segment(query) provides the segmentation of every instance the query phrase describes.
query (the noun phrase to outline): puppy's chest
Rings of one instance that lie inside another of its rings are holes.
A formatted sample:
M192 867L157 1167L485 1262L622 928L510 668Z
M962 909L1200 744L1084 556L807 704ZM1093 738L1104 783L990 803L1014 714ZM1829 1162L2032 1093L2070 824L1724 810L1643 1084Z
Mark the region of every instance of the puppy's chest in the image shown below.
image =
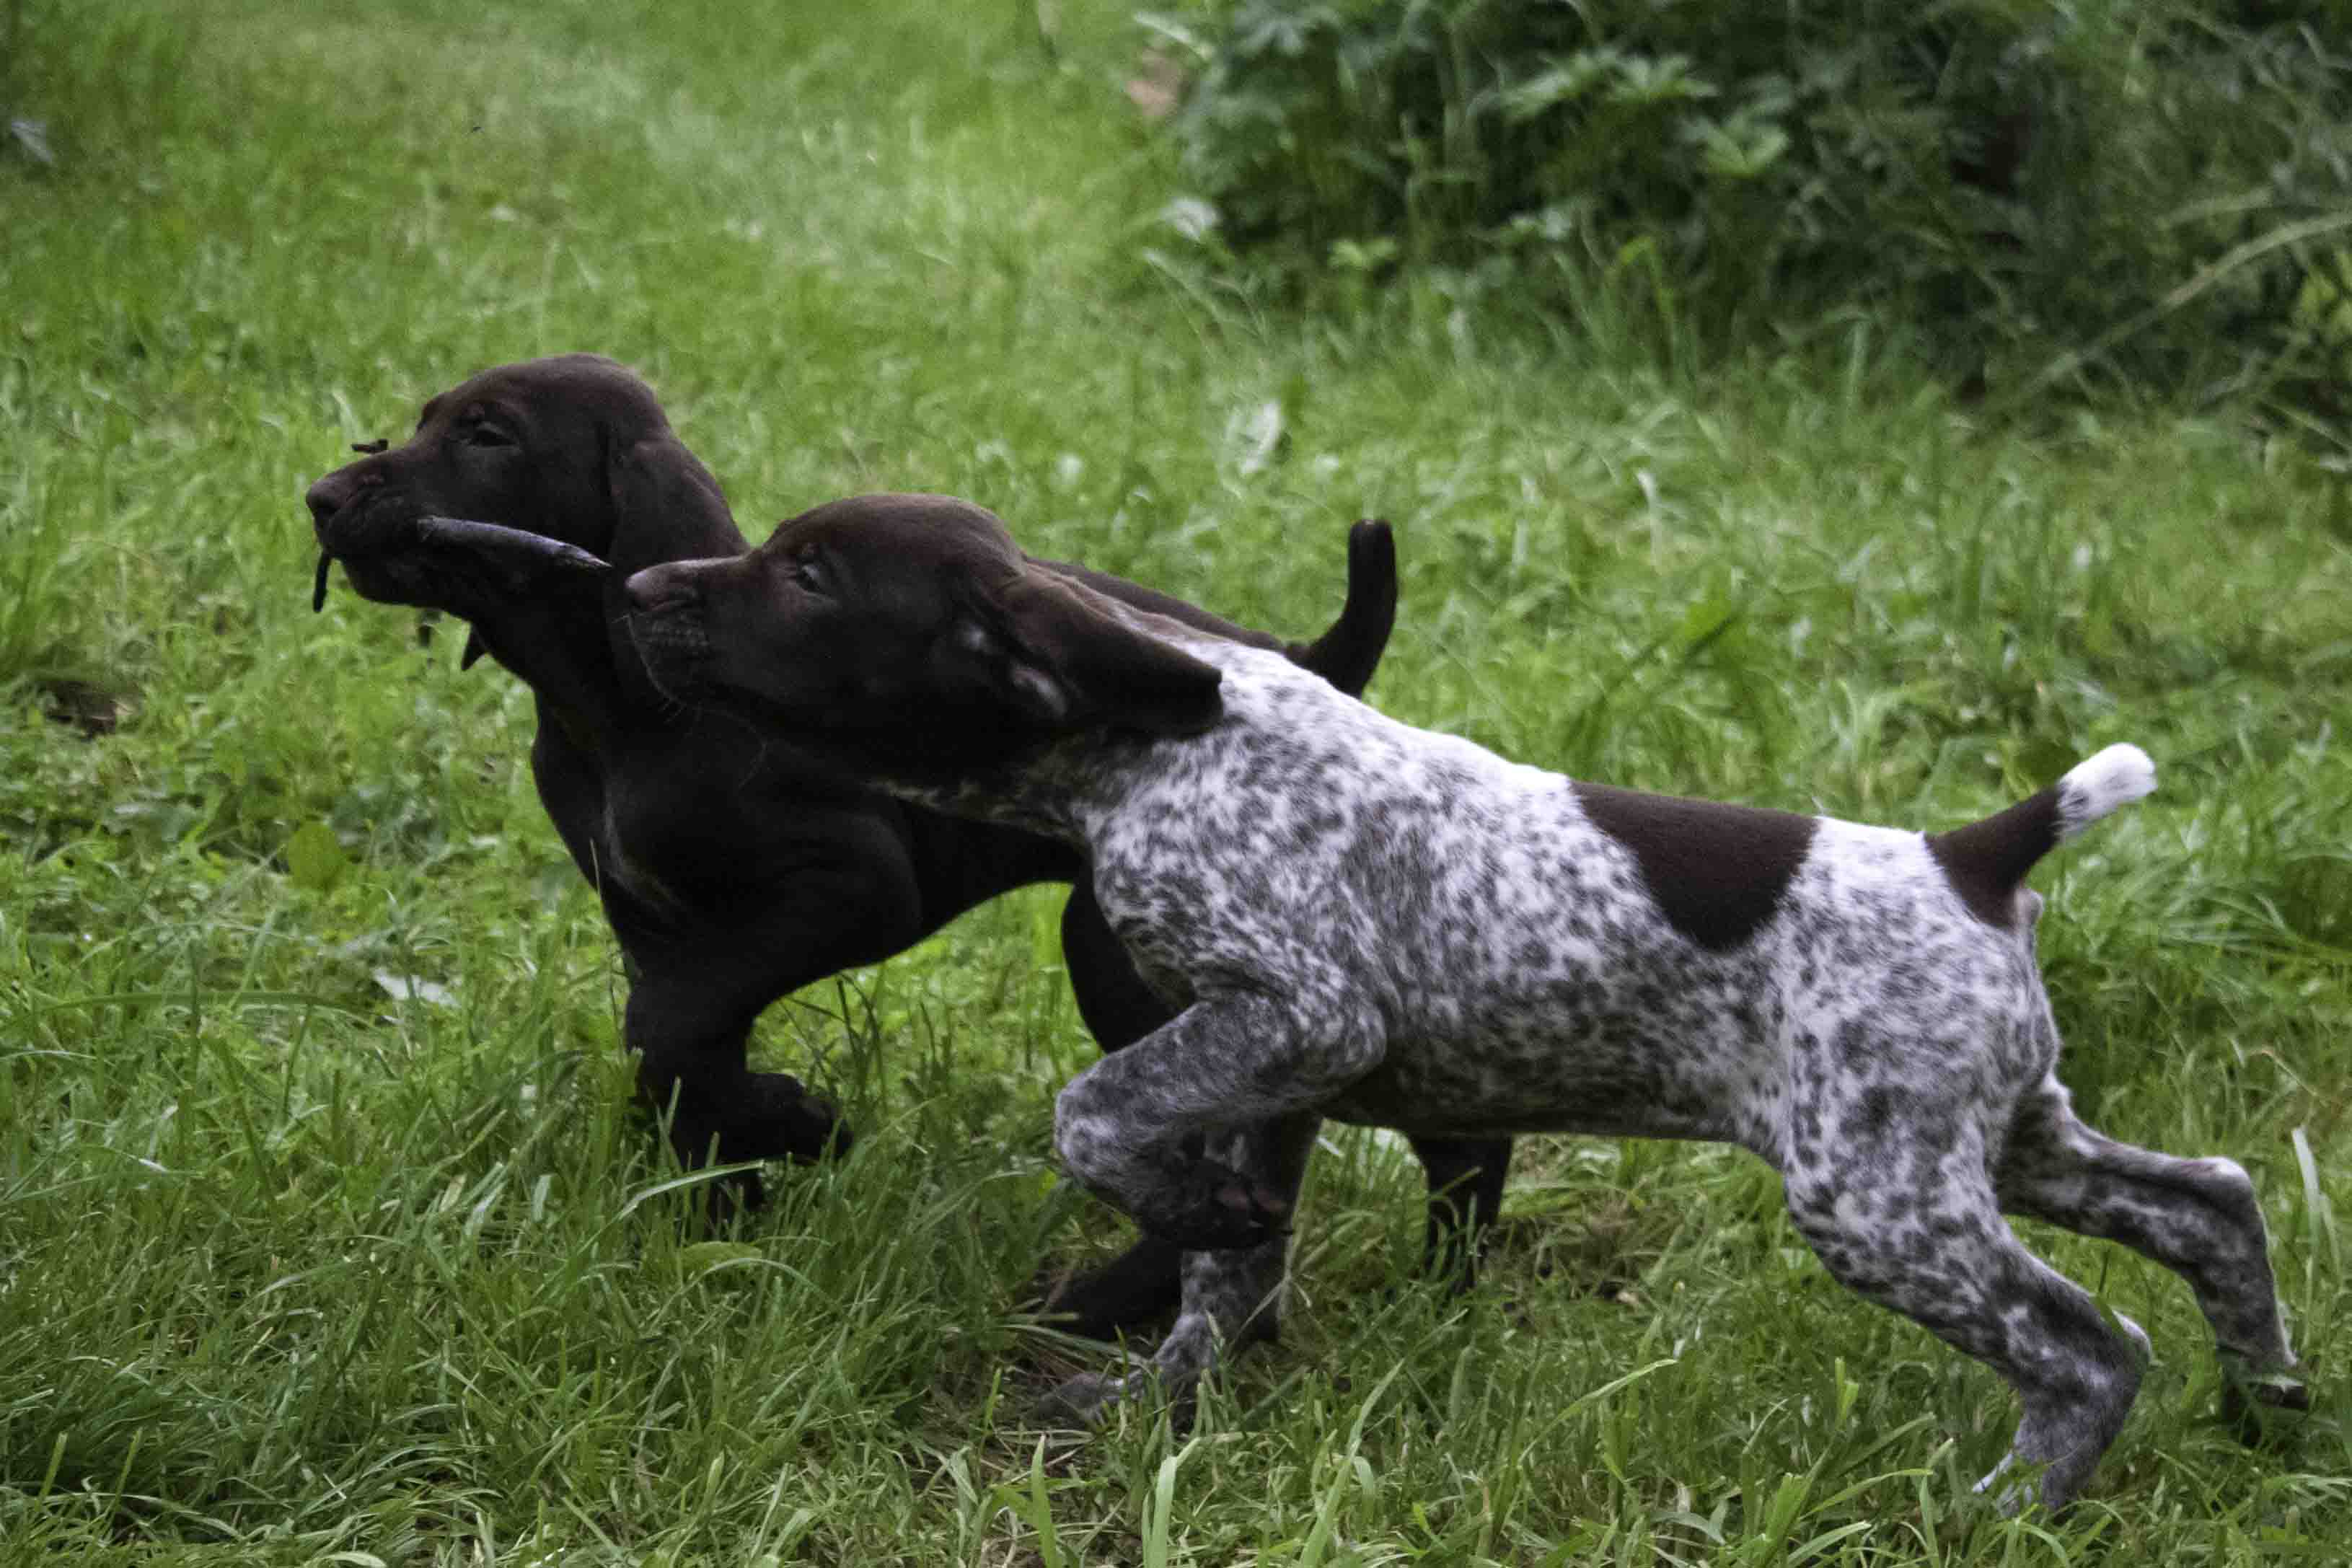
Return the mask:
M741 764L686 769L662 764L608 769L594 826L602 873L645 904L678 914L708 905L717 897L733 898L758 879L760 850L769 834L745 806Z

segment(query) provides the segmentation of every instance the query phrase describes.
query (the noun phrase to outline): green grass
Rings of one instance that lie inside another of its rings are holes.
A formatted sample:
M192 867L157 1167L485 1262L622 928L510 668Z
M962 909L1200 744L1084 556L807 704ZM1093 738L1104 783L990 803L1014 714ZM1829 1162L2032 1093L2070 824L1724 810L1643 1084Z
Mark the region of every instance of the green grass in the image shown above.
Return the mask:
M183 1563L2340 1562L2352 1533L2352 1452L2340 1415L2352 1105L2352 504L2342 458L2150 407L1997 426L1955 406L1859 321L1737 367L1647 367L1607 300L1549 320L1441 278L1301 318L1192 268L1152 217L1177 188L1117 90L1137 37L1116 8L1004 6L741 6L29 4L0 100L49 125L57 168L0 150L0 1562ZM1312 1175L1285 1342L1241 1360L1183 1433L1150 1407L1085 1440L1043 1439L1023 1410L1052 1377L1101 1360L1018 1315L1033 1274L1114 1247L1120 1228L1053 1178L1050 1096L1091 1054L1057 968L1051 890L1004 900L909 955L779 1005L760 1048L845 1097L866 1138L838 1168L789 1174L737 1247L703 1243L629 1111L614 951L532 796L522 690L343 591L314 619L301 485L477 367L579 347L642 367L751 525L862 488L944 489L994 506L1034 551L1081 557L1265 626L1312 630L1337 605L1344 523L1377 512L1399 524L1405 605L1375 696L1391 711L1586 777L1923 826L1966 821L2120 738L2158 758L2160 793L2049 863L2042 949L2081 1106L2118 1136L2248 1164L2321 1408L2274 1452L2245 1452L2214 1421L2216 1368L2185 1288L2120 1249L2035 1231L2036 1245L2155 1335L2158 1364L2087 1504L2062 1523L1991 1520L1965 1489L2005 1446L2015 1409L1995 1377L1832 1284L1786 1224L1769 1173L1722 1149L1531 1140L1487 1286L1457 1302L1412 1286L1418 1178L1382 1142L1339 1129ZM120 700L120 727L92 738L53 719L79 681ZM286 853L298 831L325 823L340 854Z

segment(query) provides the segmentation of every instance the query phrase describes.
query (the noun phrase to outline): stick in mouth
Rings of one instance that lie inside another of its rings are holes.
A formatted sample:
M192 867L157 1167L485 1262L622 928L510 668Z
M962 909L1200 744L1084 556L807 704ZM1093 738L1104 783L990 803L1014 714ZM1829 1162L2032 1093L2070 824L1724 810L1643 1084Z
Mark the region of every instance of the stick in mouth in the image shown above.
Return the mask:
M611 571L606 563L588 551L542 535L495 523L429 515L415 521L408 546L421 551L453 550L472 555L484 563L517 574L544 572L601 577ZM322 547L314 579L312 606L315 613L324 608L333 551ZM368 551L371 557L386 552Z
M457 546L470 549L497 563L511 566L537 566L568 573L602 575L611 570L605 561L576 546L540 534L489 522L428 515L416 521L416 543L425 547Z

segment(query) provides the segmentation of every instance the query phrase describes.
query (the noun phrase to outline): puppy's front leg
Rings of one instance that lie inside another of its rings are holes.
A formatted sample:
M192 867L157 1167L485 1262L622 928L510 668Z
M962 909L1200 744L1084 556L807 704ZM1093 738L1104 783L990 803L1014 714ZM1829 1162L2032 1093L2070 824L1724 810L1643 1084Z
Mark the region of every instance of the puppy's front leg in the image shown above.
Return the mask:
M1145 1368L1124 1377L1087 1373L1064 1383L1044 1400L1038 1414L1048 1422L1087 1426L1118 1400L1145 1394L1155 1385L1169 1398L1184 1398L1224 1353L1275 1336L1278 1322L1287 1251L1286 1234L1243 1249L1188 1252L1183 1260L1181 1314ZM1294 1205L1321 1118L1303 1113L1211 1135L1204 1140L1209 1156L1245 1174L1252 1184L1279 1195L1286 1210Z
M1066 1168L1089 1188L1135 1218L1147 1231L1195 1250L1256 1247L1276 1237L1287 1224L1290 1198L1255 1173L1209 1156L1202 1139L1214 1130L1270 1121L1315 1110L1381 1062L1385 1036L1374 1009L1338 986L1295 983L1284 995L1242 989L1204 995L1169 1024L1077 1076L1056 1100L1056 1148Z

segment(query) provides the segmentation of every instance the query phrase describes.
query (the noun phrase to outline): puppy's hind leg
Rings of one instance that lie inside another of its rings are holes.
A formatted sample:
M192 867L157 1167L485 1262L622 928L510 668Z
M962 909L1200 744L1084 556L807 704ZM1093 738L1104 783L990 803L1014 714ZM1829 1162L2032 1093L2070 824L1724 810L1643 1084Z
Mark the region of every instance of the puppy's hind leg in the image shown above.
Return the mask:
M2260 1208L2246 1172L2229 1159L2180 1159L2105 1139L2074 1116L2067 1089L2048 1077L2020 1103L1995 1179L2002 1206L2088 1235L2119 1242L2177 1272L2187 1281L2212 1330L2226 1374L2225 1406L2250 1438L2259 1430L2249 1403L2297 1410L2309 1408L2309 1391L2291 1373L2295 1364L2280 1314Z
M1510 1139L1472 1140L1413 1137L1409 1142L1425 1168L1429 1194L1422 1268L1424 1278L1443 1282L1457 1292L1473 1288L1489 1230L1497 1218L1513 1147Z
M1040 1402L1038 1416L1055 1425L1090 1425L1120 1400L1140 1396L1156 1385L1171 1400L1188 1399L1200 1379L1214 1368L1222 1354L1277 1334L1288 1243L1286 1234L1245 1248L1187 1253L1183 1259L1181 1304L1178 1318L1145 1368L1123 1377L1088 1373L1066 1381ZM1209 1157L1226 1164L1294 1207L1321 1118L1298 1114L1211 1136L1205 1141Z
M2016 1391L2025 1407L2009 1457L1978 1488L1984 1490L2016 1460L2042 1467L2040 1500L2054 1513L2073 1500L2120 1429L2138 1388L2146 1349L2145 1335L2119 1319L2137 1344L2109 1327L2091 1295L2029 1253L2000 1218L1978 1130L1949 1131L1950 1108L1934 1108L1946 1131L1931 1136L1927 1114L1887 1115L1889 1105L1872 1108L1881 1131L1830 1126L1819 1148L1801 1152L1787 1166L1787 1196L1797 1226L1834 1277L1862 1295L1916 1321L1948 1343L1993 1367ZM2000 1500L2011 1511L2025 1500L2012 1489Z
M1059 1278L1048 1277L1037 1310L1056 1328L1080 1337L1109 1341L1134 1331L1173 1310L1181 1299L1184 1250L1179 1244L1146 1232L1117 1257L1100 1265Z

